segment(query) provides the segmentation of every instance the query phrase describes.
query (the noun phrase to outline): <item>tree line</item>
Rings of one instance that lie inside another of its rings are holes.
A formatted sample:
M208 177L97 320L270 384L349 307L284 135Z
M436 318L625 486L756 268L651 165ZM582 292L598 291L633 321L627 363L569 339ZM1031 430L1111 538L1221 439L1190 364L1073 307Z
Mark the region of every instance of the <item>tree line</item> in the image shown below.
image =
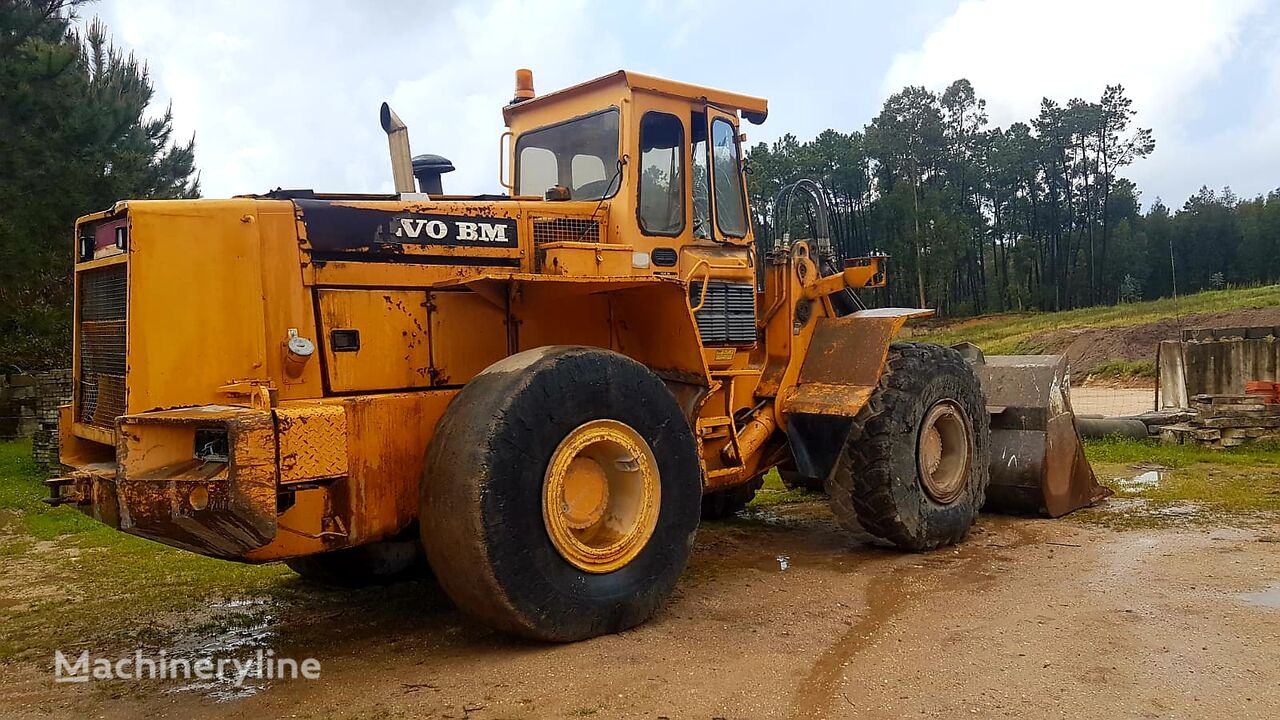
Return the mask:
M1203 188L1174 211L1158 199L1143 213L1137 186L1122 175L1125 168L1155 151L1153 131L1133 126L1135 111L1122 86L1107 86L1097 101L1043 99L1037 117L1002 128L989 126L985 103L967 80L959 79L940 93L921 87L907 87L887 98L879 114L864 128L846 133L829 129L805 143L789 133L771 144L759 143L747 152L754 221L762 238L806 232L806 218L774 207L779 189L799 176L818 179L828 191L833 241L845 256L882 252L889 255L889 288L879 302L933 307L950 316L1014 310L1058 310L1165 296L1234 284L1280 282L1280 191L1248 200Z

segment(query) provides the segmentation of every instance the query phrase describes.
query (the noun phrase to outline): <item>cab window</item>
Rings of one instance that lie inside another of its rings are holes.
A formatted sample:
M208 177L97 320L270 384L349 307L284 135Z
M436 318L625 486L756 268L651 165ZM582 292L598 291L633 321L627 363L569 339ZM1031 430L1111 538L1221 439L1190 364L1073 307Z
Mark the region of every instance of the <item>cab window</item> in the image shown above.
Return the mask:
M702 112L694 112L691 117L691 155L693 222L693 236L700 239L712 239L711 214L711 187L706 114Z
M683 183L684 135L682 122L677 116L661 112L651 111L644 114L640 123L640 156L638 199L638 216L642 232L653 235L678 235L684 228L684 187Z
M524 133L518 139L516 145L516 195L542 195L553 186L560 185L569 189L571 200L599 200L616 194L620 181L617 174L619 139L619 111L615 108L603 111Z
M733 237L744 237L747 231L738 143L735 129L730 122L717 118L711 124L712 157L716 224L723 235Z

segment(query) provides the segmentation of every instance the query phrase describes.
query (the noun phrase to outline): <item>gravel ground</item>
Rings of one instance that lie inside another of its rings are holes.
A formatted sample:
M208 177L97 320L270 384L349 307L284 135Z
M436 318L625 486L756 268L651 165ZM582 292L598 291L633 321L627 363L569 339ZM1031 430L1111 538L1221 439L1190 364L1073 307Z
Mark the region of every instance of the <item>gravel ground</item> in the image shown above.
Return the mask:
M822 502L778 506L700 531L694 561L669 605L650 623L629 632L566 646L517 642L477 626L453 609L427 581L350 594L330 593L300 608L266 603L254 621L207 637L174 640L174 647L271 647L278 655L314 656L324 663L321 680L250 684L249 688L108 682L55 686L48 669L10 663L0 682L0 717L63 717L523 718L602 718L1201 717L1280 717L1280 555L1274 542L1280 526L1272 515L1204 521L1118 532L1089 519L1034 520L986 516L959 547L918 555L854 546L833 526ZM1134 511L1130 505L1089 512L1088 517Z

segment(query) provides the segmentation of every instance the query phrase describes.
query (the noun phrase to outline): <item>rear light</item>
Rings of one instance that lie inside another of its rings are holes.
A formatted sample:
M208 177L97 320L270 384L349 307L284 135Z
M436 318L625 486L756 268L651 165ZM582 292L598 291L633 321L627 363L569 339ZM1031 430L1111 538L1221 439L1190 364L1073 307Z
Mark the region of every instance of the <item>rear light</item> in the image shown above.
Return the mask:
M129 238L128 218L123 216L91 224L87 224L81 227L81 234L78 240L77 257L82 262L124 254L128 250Z

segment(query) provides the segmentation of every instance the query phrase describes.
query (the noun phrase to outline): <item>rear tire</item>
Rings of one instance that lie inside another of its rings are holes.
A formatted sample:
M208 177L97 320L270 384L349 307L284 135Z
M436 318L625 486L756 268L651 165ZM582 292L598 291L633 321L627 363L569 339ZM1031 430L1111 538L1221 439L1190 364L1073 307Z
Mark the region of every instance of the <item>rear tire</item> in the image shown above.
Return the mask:
M893 343L887 363L875 393L854 419L847 441L827 484L834 516L845 529L860 530L902 549L920 551L958 542L968 533L984 501L989 478L989 418L978 377L955 349L919 343Z
M284 564L307 581L325 586L349 588L385 584L429 574L420 544L416 537L411 540L397 540L380 542L285 560Z
M472 379L452 401L438 425L427 454L421 490L420 525L426 554L439 582L460 609L501 630L541 641L572 641L624 630L647 620L671 593L688 560L699 517L702 472L694 436L673 395L655 374L629 357L601 349L563 346L529 350L500 361ZM614 456L597 467L625 479L638 472L645 487L655 487L656 509L644 515L647 529L643 539L592 548L606 555L617 545L631 548L612 565L583 569L593 558L574 556L566 547L565 522L574 534L608 530L625 514L611 503L625 495L612 485L588 507L571 506L567 488L561 500L548 502L553 473L582 430L603 425L628 434L647 453ZM551 519L563 507L562 517Z

